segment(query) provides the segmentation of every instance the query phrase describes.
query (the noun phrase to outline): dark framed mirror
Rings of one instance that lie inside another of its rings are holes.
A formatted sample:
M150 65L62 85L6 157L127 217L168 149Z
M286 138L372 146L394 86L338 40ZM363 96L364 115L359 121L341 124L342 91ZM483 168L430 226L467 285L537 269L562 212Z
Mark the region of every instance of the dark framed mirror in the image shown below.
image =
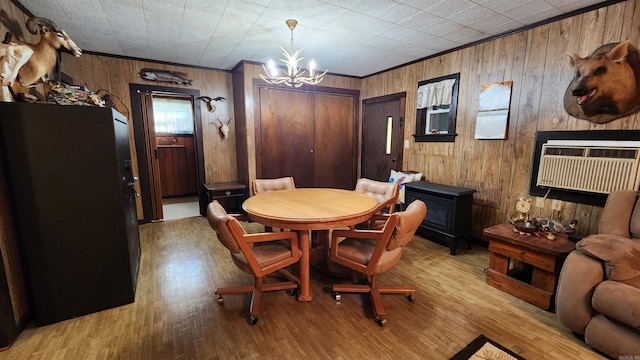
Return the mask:
M418 91L416 105L417 109L416 124L416 133L413 135L416 142L451 142L455 141L457 105L460 73L456 73L440 77L426 80L418 82Z

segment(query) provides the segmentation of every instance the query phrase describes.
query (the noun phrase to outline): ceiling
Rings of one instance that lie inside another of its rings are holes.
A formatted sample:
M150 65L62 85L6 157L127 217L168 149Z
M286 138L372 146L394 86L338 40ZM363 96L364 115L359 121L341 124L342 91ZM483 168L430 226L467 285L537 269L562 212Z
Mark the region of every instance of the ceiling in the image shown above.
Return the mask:
M294 49L303 48L301 66L307 67L307 60L314 59L319 70L328 69L330 73L362 77L419 59L595 4L601 0L294 0L47 0L18 0L33 15L49 18L62 27L83 50L94 52L225 70L230 70L242 60L264 63L281 58L280 46L291 52L291 32L285 23L286 19L293 18L300 21L294 32Z

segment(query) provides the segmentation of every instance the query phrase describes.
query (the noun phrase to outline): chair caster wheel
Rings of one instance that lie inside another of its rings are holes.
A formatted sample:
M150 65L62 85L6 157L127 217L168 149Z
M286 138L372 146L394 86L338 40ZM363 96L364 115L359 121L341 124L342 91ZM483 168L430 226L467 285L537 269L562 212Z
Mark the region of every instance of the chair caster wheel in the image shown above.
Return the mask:
M287 292L286 293L290 296L296 296L298 293L298 289L289 289L285 291Z
M256 325L258 321L258 318L255 316L251 316L249 319L250 326L251 325Z
M336 302L340 302L341 300L341 294L339 293L335 293L334 296L334 300L335 298Z
M408 294L407 297L408 301L411 302L415 301L415 296L412 294Z
M224 298L220 295L219 295L217 300L218 304L223 304L224 302Z
M384 318L378 318L376 321L379 326L382 327L386 324L386 319Z

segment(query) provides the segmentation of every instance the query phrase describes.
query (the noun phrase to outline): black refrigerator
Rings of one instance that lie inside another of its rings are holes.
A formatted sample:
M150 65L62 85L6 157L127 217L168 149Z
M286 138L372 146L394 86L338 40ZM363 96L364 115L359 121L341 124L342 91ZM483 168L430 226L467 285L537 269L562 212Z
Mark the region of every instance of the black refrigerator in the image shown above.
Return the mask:
M140 249L132 163L130 153L127 119L121 114L110 108L79 106L66 106L44 103L0 103L0 116L1 148L14 216L21 255L28 286L32 312L36 324L43 325L134 302L140 258Z

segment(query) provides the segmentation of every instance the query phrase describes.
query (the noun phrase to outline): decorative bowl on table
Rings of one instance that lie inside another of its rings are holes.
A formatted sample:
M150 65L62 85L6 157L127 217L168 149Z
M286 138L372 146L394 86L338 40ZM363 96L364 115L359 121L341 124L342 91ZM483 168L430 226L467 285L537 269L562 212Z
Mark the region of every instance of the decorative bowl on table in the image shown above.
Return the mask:
M521 232L530 233L531 233L535 232L539 230L539 225L540 224L535 221L517 221L513 222L513 224L516 229Z

